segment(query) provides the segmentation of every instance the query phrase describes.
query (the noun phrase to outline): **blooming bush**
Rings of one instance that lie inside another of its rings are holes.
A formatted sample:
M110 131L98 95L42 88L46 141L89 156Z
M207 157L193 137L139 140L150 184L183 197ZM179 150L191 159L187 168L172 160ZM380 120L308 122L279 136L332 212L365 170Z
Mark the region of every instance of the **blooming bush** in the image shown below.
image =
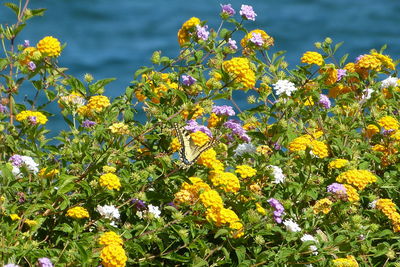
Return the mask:
M399 117L400 83L397 77L396 62L382 50L372 50L352 61L336 57L340 45L328 38L316 44L314 51L306 51L295 68L289 69L282 52L270 53L275 39L262 29L251 29L257 15L251 6L221 5L221 25L215 30L199 18L189 18L178 31L177 43L182 49L177 57L171 58L158 51L151 58L153 66L137 70L132 83L121 96L110 100L105 94L106 87L113 79L96 80L88 73L82 80L68 74L66 69L57 65L57 58L63 55L62 36L45 36L33 45L29 41L19 44L17 37L29 18L43 14L44 9L30 10L27 5L7 4L18 18L14 24L0 26L0 37L5 47L0 62L1 83L0 133L0 264L7 266L110 266L164 265L289 266L398 266L400 219L399 211L400 199ZM56 119L47 106L57 101L65 127L57 136L50 138L51 125ZM239 90L250 93L245 106L235 103ZM146 123L137 121L139 109L145 111ZM16 101L21 94L33 95L32 99ZM230 101L231 105L220 105L220 99Z

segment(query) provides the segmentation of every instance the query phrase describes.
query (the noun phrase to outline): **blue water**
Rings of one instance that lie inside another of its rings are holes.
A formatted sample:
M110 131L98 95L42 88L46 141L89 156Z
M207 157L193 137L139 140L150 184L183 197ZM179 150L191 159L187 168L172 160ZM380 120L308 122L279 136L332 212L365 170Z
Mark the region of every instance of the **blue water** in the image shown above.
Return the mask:
M172 57L176 56L179 48L176 36L177 31L185 20L194 16L206 21L210 28L217 28L219 24L220 3L231 3L238 13L241 3L252 5L258 15L255 22L246 22L247 29L261 28L275 38L275 46L270 50L274 51L285 50L287 60L292 67L299 63L299 59L306 50L314 50L313 44L318 41L323 41L328 35L336 42L345 41L339 55L350 53L349 61L361 54L368 53L371 48L378 49L385 44L389 45L385 53L396 59L400 57L400 0L335 0L274 0L232 1L228 2L197 0L150 0L146 1L128 0L111 1L107 0L45 0L37 1L31 0L31 8L47 8L46 16L32 19L17 42L22 43L24 39L29 39L34 44L46 35L52 35L67 45L60 58L60 65L70 68L68 73L80 78L86 73L90 73L97 79L116 77L117 81L106 87L106 95L113 97L120 95L133 79L133 73L141 66L150 66L150 58L154 50L162 50L163 54ZM1 5L0 10L0 23L13 22L13 14ZM237 41L243 36L236 36ZM9 2L1 0L0 3Z

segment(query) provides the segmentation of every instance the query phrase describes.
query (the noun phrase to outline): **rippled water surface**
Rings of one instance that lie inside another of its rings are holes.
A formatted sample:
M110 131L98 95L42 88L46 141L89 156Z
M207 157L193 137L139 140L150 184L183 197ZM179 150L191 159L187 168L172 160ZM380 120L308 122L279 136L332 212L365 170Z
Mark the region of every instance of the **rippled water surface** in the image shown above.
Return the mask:
M46 35L53 35L67 45L60 59L60 65L68 67L70 74L81 78L85 73L92 73L96 79L116 77L117 81L108 86L106 94L112 97L122 94L133 77L133 73L141 66L150 65L150 58L154 50L162 50L165 55L172 57L178 54L176 32L184 21L193 16L206 20L210 28L217 28L219 24L220 3L226 4L227 2L201 0L150 0L146 1L130 0L90 0L31 0L31 8L47 8L46 16L31 20L18 42L22 43L25 38L35 43ZM285 50L287 59L292 67L299 63L299 59L305 51L314 49L313 44L329 36L336 42L345 41L339 55L350 53L349 61L360 54L368 53L371 48L378 49L385 44L389 44L386 53L395 58L400 58L400 0L394 0L338 0L334 1L328 0L256 0L247 2L229 1L238 12L242 3L252 5L258 15L256 21L246 23L247 29L261 28L276 39L272 51ZM13 14L4 7L0 7L0 23L13 22ZM236 36L237 41L243 36Z

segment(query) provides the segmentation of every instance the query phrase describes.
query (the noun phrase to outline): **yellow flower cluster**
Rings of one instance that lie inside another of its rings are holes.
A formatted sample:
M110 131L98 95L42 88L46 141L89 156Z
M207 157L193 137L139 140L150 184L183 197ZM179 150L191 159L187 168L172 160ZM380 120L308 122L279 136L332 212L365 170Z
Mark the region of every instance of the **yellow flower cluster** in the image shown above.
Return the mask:
M357 261L355 260L354 256L348 256L345 258L340 258L332 260L332 263L334 267L357 267L359 266Z
M199 131L197 131L190 134L191 139L196 146L201 147L207 143L210 139L208 135L203 132Z
M23 222L26 224L30 227L36 226L38 223L38 222L34 220L27 219Z
M196 17L193 17L191 18L185 22L184 22L182 26L178 32L178 42L180 46L182 46L187 42L190 40L190 33L195 27L201 23L200 19Z
M195 120L196 119L205 113L204 108L199 105L197 105L191 110L184 110L182 111L182 115L186 121L188 119L189 115L193 113L191 119Z
M394 232L400 232L400 214L396 211L396 206L391 199L378 199L376 203L376 208L383 212L391 221L393 225L393 228Z
M381 70L381 61L376 57L375 56L366 54L366 55L361 56L361 57L357 62L355 65L355 68L358 69L363 69L379 71Z
M121 122L117 123L115 123L111 125L108 129L110 129L113 134L124 135L124 134L128 134L130 133L128 125L125 124Z
M243 225L240 221L236 213L232 210L221 207L222 208L211 208L207 209L206 214L207 221L208 220L213 222L218 226L229 225L229 229L230 228L235 230L230 233L232 233L234 238L238 238L244 235Z
M311 152L316 156L319 158L324 158L328 156L329 156L328 146L323 142L313 139L320 137L322 133L320 130L312 135L304 135L296 138L292 141L289 144L289 150L290 152L294 152L305 151L308 146L311 148Z
M77 207L72 208L68 209L67 214L65 214L69 217L76 219L89 218L89 214L88 212L85 208L77 206Z
M399 128L399 122L394 118L390 116L385 116L378 120L378 124L386 130L398 130Z
M109 100L106 96L100 95L96 95L98 96L92 96L89 100L87 106L89 110L94 110L92 111L100 112L107 107L111 105Z
M376 134L379 133L380 130L379 129L376 125L371 124L367 126L365 130L365 136L368 138L370 138Z
M174 202L181 203L186 203L191 205L195 203L199 198L199 194L206 191L211 190L210 186L201 179L202 178L196 177L190 177L189 179L191 183L191 184L184 182L181 187L181 190L176 193L175 196Z
M38 50L45 56L53 57L57 57L60 55L61 51L61 45L58 39L55 38L51 36L46 36L38 42L37 47Z
M92 96L89 100L87 105L81 106L79 107L77 111L80 115L85 116L93 116L93 112L100 112L107 107L111 105L109 100L106 96L100 95L96 95L98 96Z
M170 146L171 151L174 152L179 151L181 148L182 147L178 138L176 137L174 138L173 138L171 143Z
M59 173L59 170L55 169L54 169L47 171L47 168L46 167L41 169L40 170L38 174L39 177L47 178L51 178L55 176L55 175Z
M16 120L19 121L24 121L29 119L30 117L35 118L36 123L41 124L45 124L48 120L46 116L42 113L37 111L33 111L25 110L16 115Z
M116 233L112 231L108 231L110 232L103 233L100 237L98 241L99 244L102 245L108 246L109 245L123 245L123 241L121 237Z
M13 213L14 214L10 214L9 217L10 217L12 221L19 220L22 218L17 214Z
M256 209L259 214L260 212L260 214L265 216L267 214L266 210L262 207L260 203L257 202L256 205Z
M317 214L321 212L325 214L327 214L330 212L332 204L333 204L332 201L327 198L323 198L323 199L318 200L313 207L313 210L314 214Z
M218 124L222 119L223 118L218 117L215 113L211 113L211 114L208 120L208 127L211 128L217 126Z
M360 190L363 190L368 184L373 183L377 181L377 177L373 174L370 172L366 170L358 170L354 169L341 173L336 179L336 181L340 183L347 183L353 185Z
M252 31L251 31L248 33L246 35L240 42L242 47L245 48L252 44L253 43L249 40L252 38L253 38L253 34L259 34L261 37L263 42L264 43L260 46L253 45L252 48L261 49L266 49L273 45L275 40L264 31L260 29L256 29Z
M239 180L235 174L228 172L216 171L212 171L210 174L209 178L215 187L219 187L223 189L226 192L238 192L240 188L240 185Z
M258 172L255 169L250 166L246 165L237 165L236 168L235 173L236 173L240 174L241 178L246 178L253 177Z
M230 60L224 61L223 63L223 67L226 72L230 74L230 75L236 82L241 83L242 83L244 87L243 89L250 89L254 87L256 82L255 72L251 69L250 65L250 61L246 58L239 57L235 57Z
M321 54L317 52L310 51L306 51L308 52L304 53L301 59L302 64L303 63L310 64L316 64L316 65L320 66L324 64L324 60Z
M115 189L119 191L121 185L119 177L112 173L107 173L102 175L101 175L99 179L99 184L104 187L109 188L107 189L111 190Z
M346 184L343 184L346 190L347 200L351 202L355 202L359 200L359 195L356 189L350 185Z
M102 261L102 265L105 267L125 267L126 265L127 257L125 251L121 245L113 244L105 246L105 247L101 250L100 257Z
M223 163L216 158L216 153L214 149L212 148L211 148L201 154L199 158L197 163L213 170L223 170L224 168L224 167Z
M344 167L349 164L349 161L345 159L336 159L332 161L331 161L328 166L329 169L339 169Z
M320 141L316 140L312 140L310 146L311 144L311 152L316 156L319 158L324 158L329 156L328 147L326 144Z
M386 55L381 54L376 52L372 52L371 55L377 58L381 62L384 67L391 70L395 70L395 65L393 61L393 59Z
M210 208L208 207L212 208L219 209L223 207L223 202L221 197L218 192L212 189L210 189L200 194L199 198L201 202L205 207Z

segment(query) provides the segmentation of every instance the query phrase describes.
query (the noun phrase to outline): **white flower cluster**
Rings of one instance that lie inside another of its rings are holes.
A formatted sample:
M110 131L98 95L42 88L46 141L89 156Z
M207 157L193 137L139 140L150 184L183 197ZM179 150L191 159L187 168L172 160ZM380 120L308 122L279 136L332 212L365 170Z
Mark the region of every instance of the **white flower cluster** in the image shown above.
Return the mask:
M297 89L293 83L287 80L278 80L273 86L275 90L276 95L279 96L282 94L286 94L284 95L289 96L293 93L292 92L297 90Z
M294 219L289 219L284 221L283 222L283 223L286 227L288 231L293 232L300 232L302 230L297 223L292 220Z
M115 219L119 220L118 219L120 218L120 214L117 208L113 205L106 205L102 206L98 205L97 207L97 211L104 217L112 220Z
M382 89L387 88L391 86L394 87L396 86L399 79L398 78L389 76L389 77L382 81L381 86Z
M318 243L318 240L313 237L312 235L308 234L304 234L301 238L301 240L302 242L311 241L315 243ZM313 250L313 254L316 255L318 254L317 247L314 245L310 245L309 248L312 252Z
M161 212L159 208L160 207L155 206L151 204L150 203L147 207L148 209L144 211L137 211L136 214L138 217L143 218L143 215L150 214L151 214L153 218L160 218Z
M273 175L275 179L273 182L273 183L277 184L282 183L284 182L286 178L281 168L277 166L271 165L267 166L272 169Z
M239 144L235 150L233 151L235 152L234 156L240 156L246 153L254 153L256 152L256 148L253 144L249 143L242 143L244 144Z

